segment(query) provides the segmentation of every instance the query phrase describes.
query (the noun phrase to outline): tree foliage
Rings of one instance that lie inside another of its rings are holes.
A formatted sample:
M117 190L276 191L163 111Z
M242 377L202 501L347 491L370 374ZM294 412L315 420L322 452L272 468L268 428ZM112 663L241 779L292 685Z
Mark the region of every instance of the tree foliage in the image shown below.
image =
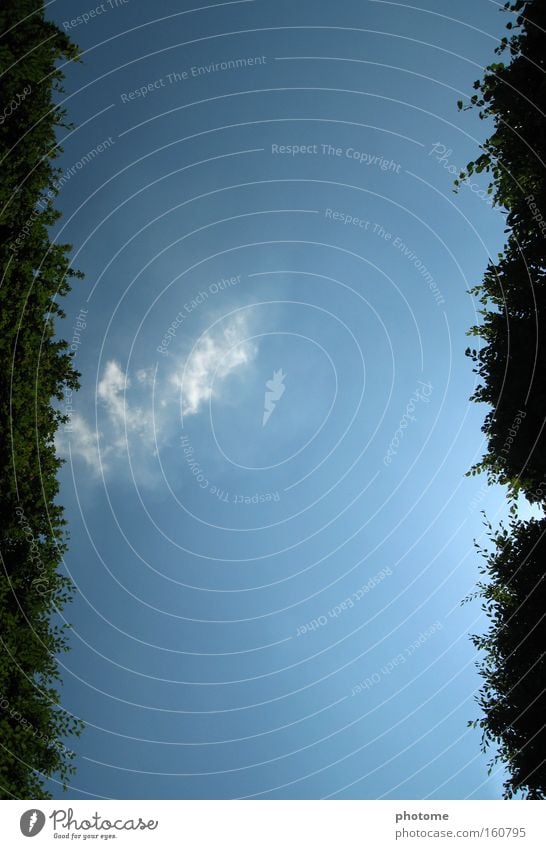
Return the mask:
M546 701L544 688L546 681L546 579L544 568L546 561L546 518L524 522L512 518L508 528L503 526L494 533L489 525L493 551L482 550L485 560L481 571L490 579L478 585L478 593L491 624L486 634L473 636L474 646L484 654L479 666L484 681L478 700L485 716L471 724L480 726L483 731L482 745L485 751L491 744L498 744L498 750L491 763L503 762L510 773L505 783L505 795L510 798L519 791L534 799L546 799Z
M544 413L546 409L546 347L544 343L546 299L546 186L545 173L546 151L546 4L540 0L509 4L504 8L518 15L514 23L516 34L503 38L496 53L510 57L510 63L496 62L487 68L483 78L473 84L478 93L471 98L471 105L479 109L480 117L493 120L494 131L482 146L482 155L468 165L462 179L474 172L488 172L492 179L490 187L495 203L506 210L507 240L503 251L489 263L482 282L472 290L481 302L481 322L469 332L483 341L480 349L467 349L481 380L472 399L490 405L483 427L487 440L487 453L472 472L485 471L491 481L507 485L513 495L523 492L531 502L544 502L546 498L546 431Z
M482 153L461 175L462 180L474 172L488 172L492 179L490 187L495 203L507 210L507 241L502 253L489 263L482 282L472 290L481 302L482 322L469 332L483 341L481 348L467 350L481 379L473 398L493 407L486 415L483 429L488 441L487 454L472 471L486 471L492 481L508 485L513 494L523 492L530 501L539 502L546 500L546 429L543 422L546 405L546 347L544 343L546 296L546 183L544 172L546 157L546 38L546 4L532 0L509 4L504 8L517 14L514 36L503 38L496 52L502 56L509 55L510 63L495 62L486 69L483 79L475 82L474 87L479 93L471 97L471 104L480 110L480 118L493 120L494 131L482 146ZM514 423L520 410L524 414L514 437Z
M494 533L489 525L492 552L482 551L485 561L482 572L489 578L478 585L478 593L491 623L487 634L473 637L474 645L484 654L478 665L484 681L478 700L484 715L470 725L481 726L483 747L498 746L492 764L501 761L507 770L505 796L523 795L532 798L546 798L546 518L524 522L517 519L516 497L523 494L529 501L544 507L546 503L546 346L545 342L546 270L546 4L541 0L518 1L504 7L515 19L506 25L512 34L503 38L496 52L509 62L498 61L487 67L483 78L474 84L476 91L468 108L478 107L480 116L493 122L493 132L482 146L482 154L459 176L462 181L474 172L487 172L491 178L489 189L495 203L506 211L506 243L498 258L489 262L482 282L472 290L481 302L481 322L469 332L481 340L481 347L467 351L481 380L472 398L489 406L483 427L487 440L487 452L469 474L486 471L489 482L506 485L511 506L510 526Z
M57 655L68 647L64 627L55 624L55 615L71 597L72 586L59 569L67 543L62 507L56 502L59 464L54 445L55 431L67 419L58 408L66 388L77 389L78 379L67 344L55 337L55 318L64 316L58 301L70 290L70 278L80 275L69 267L69 245L52 243L48 229L60 217L54 206L56 187L57 128L64 125L64 112L54 104L63 79L58 63L76 58L76 48L62 31L44 19L43 4L34 0L4 0L0 9L0 69L3 101L0 107L0 267L1 271L0 302L0 555L0 793L3 798L47 798L45 779L56 775L65 785L72 772L73 753L62 743L68 734L79 734L82 725L60 708L55 684L59 679Z

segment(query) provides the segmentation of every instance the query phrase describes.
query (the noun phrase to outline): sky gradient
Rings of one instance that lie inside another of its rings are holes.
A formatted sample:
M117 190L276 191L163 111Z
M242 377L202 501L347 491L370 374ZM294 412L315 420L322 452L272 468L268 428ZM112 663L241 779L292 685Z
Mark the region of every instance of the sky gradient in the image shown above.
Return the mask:
M503 491L464 473L481 457L483 408L469 402L476 378L464 353L478 307L468 292L503 243L504 218L485 195L487 181L478 176L455 195L453 177L476 154L488 128L473 112L457 112L502 36L506 16L490 1L410 5L386 2L237 2L193 8L189 2L105 2L92 11L83 0L50 3L47 13L81 46L83 63L66 68L64 103L75 126L62 140L59 240L73 244L73 265L86 273L74 286L59 333L71 342L83 388L65 401L72 422L60 432L61 496L69 520L70 548L64 565L78 589L68 610L72 652L62 657L63 706L85 721L69 798L499 798L503 771L488 774L478 731L466 727L479 714L474 695L480 684L469 634L486 627L477 602L461 605L480 574L472 539L483 537L482 509L493 522L506 513Z

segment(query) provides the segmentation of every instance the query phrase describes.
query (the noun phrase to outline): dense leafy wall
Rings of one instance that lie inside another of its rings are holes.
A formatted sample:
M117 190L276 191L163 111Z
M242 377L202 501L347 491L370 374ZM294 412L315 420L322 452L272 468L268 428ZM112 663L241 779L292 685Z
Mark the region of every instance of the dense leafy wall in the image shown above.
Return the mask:
M0 8L0 67L2 90L0 113L0 394L0 550L0 792L3 798L43 798L45 778L53 775L65 783L71 773L73 753L62 743L68 734L80 732L81 725L59 708L55 683L58 679L57 654L67 648L64 630L54 624L54 614L70 599L71 584L59 571L66 544L62 507L57 504L59 462L54 447L55 431L64 420L60 407L65 388L77 388L78 379L66 343L55 338L55 318L63 315L59 303L70 288L70 279L77 274L69 268L68 245L52 244L48 228L59 217L55 209L55 182L56 130L64 121L63 111L53 105L61 86L60 62L76 58L76 49L59 29L44 19L43 4L32 0L4 0Z
M502 762L507 770L504 795L546 798L546 519L517 520L516 499L519 494L543 508L546 503L546 27L546 4L541 0L506 4L512 35L504 37L496 53L507 61L489 65L482 80L476 81L471 104L480 110L480 117L493 119L494 131L482 147L483 152L461 176L462 181L474 172L489 172L494 202L506 210L506 244L500 255L489 264L481 284L473 288L482 305L482 321L469 332L481 340L481 348L467 350L481 381L472 399L490 405L482 427L487 439L487 453L470 474L485 471L490 482L507 485L513 513L509 525L490 533L492 549L482 552L485 558L483 571L487 579L479 585L478 593L491 623L487 634L472 638L482 654L479 666L484 682L478 699L483 715L472 724L482 727L484 750L491 745L498 747L493 762Z

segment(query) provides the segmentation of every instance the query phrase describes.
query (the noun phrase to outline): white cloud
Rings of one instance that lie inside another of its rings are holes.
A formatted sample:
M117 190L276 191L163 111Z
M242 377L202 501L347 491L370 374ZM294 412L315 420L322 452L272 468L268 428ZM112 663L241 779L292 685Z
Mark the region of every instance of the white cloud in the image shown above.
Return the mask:
M149 456L150 446L155 444L151 417L139 406L130 402L126 395L131 386L131 382L116 360L111 360L106 363L102 377L97 386L96 396L101 408L106 412L106 417L98 415L103 429L99 434L101 456L103 472L112 465L110 461L127 453L127 444L129 436L136 438L132 446L137 450L141 447L145 447ZM97 447L97 433L82 416L74 414L66 428L58 433L57 450L60 455L69 457L69 445L71 457L79 457L96 472L100 472L99 457Z
M111 360L106 363L102 378L97 385L97 397L101 400L109 418L113 431L110 435L112 439L112 446L125 450L127 443L127 437L138 434L144 442L149 443L154 441L154 433L151 414L140 406L135 404L129 400L128 395L132 385L131 380L115 360ZM149 370L140 369L137 373L137 379L140 384L144 384ZM156 418L156 430L158 425Z
M98 474L100 469L96 430L90 427L82 416L73 413L69 423L61 428L56 434L56 448L59 455L67 457L79 457Z
M148 386L153 386L155 373L155 369L151 366L150 368L137 370L136 377L139 383Z
M252 361L256 354L256 347L253 343L246 341L248 334L245 321L241 316L232 321L219 333L214 336L209 333L203 334L189 356L170 378L171 383L181 392L183 415L192 415L198 413L203 403L209 400L213 392L218 393L220 382L229 376L234 370Z
M183 415L196 415L213 394L218 395L223 381L236 370L250 363L256 355L257 347L247 340L248 334L246 322L239 316L216 333L207 332L201 337L188 357L163 376L159 372L159 379L155 386L153 410L151 390L154 386L155 368L142 368L136 371L134 384L116 360L108 360L97 385L96 400L99 406L101 460L103 470L110 470L116 459L127 457L129 440L134 470L149 478L151 456L156 454L158 445L166 443L176 426L179 414L179 405L173 395L173 386L181 394ZM68 435L72 457L79 457L96 472L100 471L96 432L81 415L73 415L67 434L57 440L58 453L68 458Z
M135 419L135 415L130 409L126 402L125 393L131 384L126 375L116 361L112 360L106 364L102 379L98 382L97 393L98 398L102 400L104 405L113 424L120 429L130 428Z

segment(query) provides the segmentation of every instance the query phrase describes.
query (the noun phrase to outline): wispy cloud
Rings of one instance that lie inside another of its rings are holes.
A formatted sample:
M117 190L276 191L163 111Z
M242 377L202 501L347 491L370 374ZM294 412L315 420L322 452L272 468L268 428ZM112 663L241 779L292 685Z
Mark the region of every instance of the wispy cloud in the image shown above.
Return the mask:
M190 354L170 378L172 384L180 391L182 400L182 411L184 415L194 415L199 412L201 406L211 398L212 394L219 395L221 384L231 373L254 359L257 349L255 345L247 340L248 334L246 324L241 316L229 323L220 333L214 335L207 333L202 336Z
M256 355L257 347L248 340L248 330L244 319L236 318L216 332L207 332L201 336L190 353L180 361L169 361L169 367L157 378L153 367L137 369L134 373L134 382L115 359L107 361L97 386L96 395L101 430L98 441L95 427L90 425L83 416L74 414L68 427L58 436L57 449L60 455L68 457L68 443L72 457L79 457L98 474L100 467L97 442L100 443L102 470L109 472L117 460L127 455L129 445L138 462L134 466L144 466L173 431L178 420L181 400L183 415L197 415L212 395L220 399L222 385L233 372L250 363Z
M152 438L151 416L140 406L129 400L129 391L133 385L129 377L115 360L107 361L102 378L97 385L97 397L102 403L112 426L120 437L136 432L146 439ZM137 372L138 383L143 383L141 376L146 370L141 370Z
M97 388L97 396L102 402L113 424L118 427L124 427L126 422L132 420L132 414L129 410L125 402L125 389L130 387L130 382L125 374L119 365L115 360L110 360L106 365L102 378L99 382Z
M64 457L72 456L84 460L86 464L95 471L99 471L99 459L96 430L88 425L85 419L77 414L73 414L69 424L58 431L56 438L56 445L57 453Z

